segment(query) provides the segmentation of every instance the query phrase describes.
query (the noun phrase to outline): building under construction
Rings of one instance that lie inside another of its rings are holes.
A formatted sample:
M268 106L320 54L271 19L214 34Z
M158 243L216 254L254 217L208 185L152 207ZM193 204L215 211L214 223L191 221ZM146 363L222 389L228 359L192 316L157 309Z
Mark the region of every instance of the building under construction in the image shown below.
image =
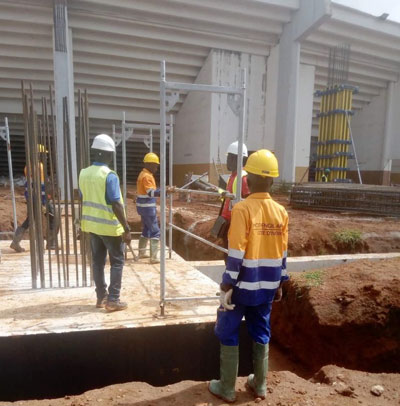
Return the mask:
M22 242L26 252L14 255L7 241L0 241L0 294L6 295L4 317L0 317L0 362L8 367L0 369L0 380L6 383L2 399L13 400L45 396L50 387L53 398L116 382L140 380L159 385L186 379L207 379L216 366L217 350L214 346L206 355L203 347L212 333L218 284L176 254L175 235L181 233L226 255L227 249L196 234L195 229L176 223L174 205L183 205L166 194L166 185L177 185L188 203L192 195L215 198L205 203L212 207L220 204L216 186L226 172L226 149L236 139L241 157L243 141L250 152L264 148L273 151L279 160L279 184L292 186L291 207L400 217L400 114L400 24L387 19L387 15L375 16L325 0L0 0L0 178L11 182L14 231L21 220L16 214L13 178L26 176L28 195L37 197L28 201L29 241ZM151 266L137 260L137 242L126 254L124 285L129 285L128 299L131 305L128 312L111 318L92 312L93 274L88 236L78 230L82 206L78 198L78 172L90 164L90 146L94 137L102 132L111 135L117 146L113 164L120 177L125 203L142 167L143 154L153 150L160 155L160 210L161 238L160 266ZM55 211L43 214L41 199L41 168L39 162L44 162L46 190L51 190ZM115 361L114 372L94 377L92 367L97 361L102 369ZM294 259L289 270L300 271L325 262L303 261L300 268ZM114 361L110 355L95 361L99 353L106 353L117 344L122 346ZM191 354L193 366L187 362L188 336L199 346ZM82 371L81 380L67 384L70 369ZM148 356L156 339L162 342L155 356ZM30 385L19 371L33 369ZM193 185L199 177L205 186L195 191ZM240 181L234 198L241 200ZM237 173L241 173L243 163L238 159ZM46 246L53 238L55 249ZM252 367L243 362L243 372ZM252 344L243 340L243 348ZM13 387L21 385L19 394Z
M111 133L113 124L120 135L124 111L127 123L160 124L159 99L160 61L166 60L167 80L184 83L222 84L232 86L240 86L240 68L247 68L247 107L245 121L245 140L250 150L266 147L275 151L281 164L281 179L289 183L315 177L313 169L316 164L321 98L318 94L332 84L329 80L330 49L342 44L350 45L348 72L336 85L350 85L357 89L352 98L351 128L363 182L377 184L400 183L398 128L399 66L397 43L400 33L400 24L327 1L302 1L298 0L229 2L143 1L103 1L1 0L1 77L0 126L8 117L13 153L14 172L22 174L24 164L23 129L21 94L21 80L34 84L35 100L39 105L50 84L54 84L57 107L55 115L62 116L62 98L67 96L70 104L71 138L75 135L77 89L87 89L90 100L90 138L101 132ZM229 143L236 138L239 117L230 109L226 95L180 92L172 111L176 120L174 162L175 183L179 184L187 172L203 173L209 171L212 180ZM130 160L127 171L135 177L139 157L146 148L142 141L131 139L127 143ZM355 159L349 159L348 178L358 181ZM1 172L7 176L7 160L3 143L1 154ZM148 130L137 130L137 135L148 136ZM160 134L155 130L153 136L156 144ZM61 143L59 157L62 164Z

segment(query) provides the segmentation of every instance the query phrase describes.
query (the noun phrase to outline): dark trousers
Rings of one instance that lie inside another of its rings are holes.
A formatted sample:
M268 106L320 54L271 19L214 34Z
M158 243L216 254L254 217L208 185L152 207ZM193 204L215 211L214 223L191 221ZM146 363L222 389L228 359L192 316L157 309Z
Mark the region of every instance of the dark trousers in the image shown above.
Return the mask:
M224 311L221 307L217 312L217 322L214 330L216 335L222 344L228 346L235 346L239 345L239 331L241 322L244 316L249 334L254 341L261 344L267 344L270 340L271 331L270 324L270 316L272 305L271 303L267 303L256 306L247 306L239 304L236 304L233 310Z
M112 236L104 236L90 233L90 238L92 254L93 269L93 273L96 289L97 298L101 300L108 292L108 301L119 301L122 278L122 274L124 263L125 244L124 244L121 236L116 237ZM105 267L107 253L108 251L111 268L110 269L110 284L107 293L107 285L105 281L104 269Z
M160 237L160 229L158 224L158 220L156 215L141 215L142 227L142 236L146 238L153 239L159 239Z
M230 224L230 220L227 220L228 222L225 228L222 237L221 235L223 242L223 247L226 249L228 249L228 235ZM224 253L224 261L226 266L228 254Z

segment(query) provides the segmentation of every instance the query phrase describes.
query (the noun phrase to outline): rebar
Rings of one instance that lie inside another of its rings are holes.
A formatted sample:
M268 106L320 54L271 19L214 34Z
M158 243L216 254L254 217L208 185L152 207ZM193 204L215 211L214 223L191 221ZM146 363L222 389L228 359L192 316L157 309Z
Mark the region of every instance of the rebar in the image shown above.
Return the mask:
M23 106L24 127L25 147L26 163L27 195L27 199L29 226L30 253L31 265L31 272L32 288L37 289L37 260L36 249L35 226L34 218L33 199L32 176L31 154L31 150L29 117L30 113L28 96L25 92L24 83L25 82L21 81L21 87Z
M59 228L60 236L61 258L62 267L63 271L63 286L66 287L67 285L67 274L65 252L63 233L62 219L61 214L61 191L57 183L57 187L54 185L54 197L57 203L57 208L56 212L57 218L57 224ZM54 112L53 95L53 89L51 85L49 86L50 106L50 113L52 121L53 140L54 146L54 163L53 170L58 167L57 141L56 132L56 125ZM56 247L58 247L58 236L57 234L56 243ZM55 185L54 177L53 173L53 181Z

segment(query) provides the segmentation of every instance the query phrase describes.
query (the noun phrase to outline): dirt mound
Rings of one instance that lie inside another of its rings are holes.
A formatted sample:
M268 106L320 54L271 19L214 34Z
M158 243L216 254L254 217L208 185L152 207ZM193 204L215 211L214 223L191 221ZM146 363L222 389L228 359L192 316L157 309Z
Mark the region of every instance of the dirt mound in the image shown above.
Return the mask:
M272 330L274 339L312 369L316 370L327 364L334 364L354 369L379 372L400 372L400 258L375 262L360 261L324 270L310 271L299 274L292 274L292 278L285 286L285 296L281 303L275 303L272 315Z
M292 406L296 405L323 406L339 405L344 406L354 406L362 404L368 406L390 406L398 404L400 393L400 374L371 374L348 370L331 365L323 368L313 380L305 380L290 372L269 372L268 377L268 391L266 400L256 400L245 388L246 377L238 378L236 386L237 400L235 405L251 405L257 403L264 406ZM194 405L198 406L221 405L226 404L208 393L206 382L183 381L176 384L163 387L154 387L142 382L133 382L109 386L104 388L90 391L77 396L66 396L60 399L19 401L14 404L29 406L80 406L95 405L168 406L172 404L178 406ZM372 394L371 389L377 385L383 387L383 393L379 396ZM0 405L11 405L11 403L0 403Z

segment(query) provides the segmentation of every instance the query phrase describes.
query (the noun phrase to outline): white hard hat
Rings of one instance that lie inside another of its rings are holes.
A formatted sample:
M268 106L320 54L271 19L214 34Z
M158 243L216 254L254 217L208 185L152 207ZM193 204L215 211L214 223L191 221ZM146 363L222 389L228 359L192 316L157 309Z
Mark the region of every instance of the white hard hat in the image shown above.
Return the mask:
M112 138L106 134L98 134L94 139L91 148L94 149L106 151L115 152L115 144Z
M238 141L236 141L232 143L228 146L227 153L228 154L238 155ZM245 144L243 144L243 151L242 149L243 155L244 157L248 157L248 152L247 148Z

